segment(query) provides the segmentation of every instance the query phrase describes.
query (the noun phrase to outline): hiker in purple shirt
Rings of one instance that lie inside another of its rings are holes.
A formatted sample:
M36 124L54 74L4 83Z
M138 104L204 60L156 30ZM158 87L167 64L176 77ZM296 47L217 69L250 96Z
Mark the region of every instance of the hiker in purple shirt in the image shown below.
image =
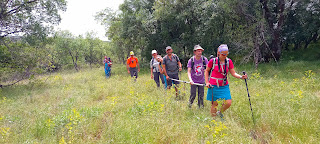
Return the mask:
M205 79L204 74L208 61L206 57L202 56L202 52L205 50L199 45L195 45L193 51L194 52L194 56L189 59L187 67L188 67L188 77L191 85L191 89L190 94L191 92L189 103L189 107L190 109L196 96L196 91L198 88L198 104L199 108L203 108L204 106L203 100L204 94L204 86L194 85L194 83L205 84Z

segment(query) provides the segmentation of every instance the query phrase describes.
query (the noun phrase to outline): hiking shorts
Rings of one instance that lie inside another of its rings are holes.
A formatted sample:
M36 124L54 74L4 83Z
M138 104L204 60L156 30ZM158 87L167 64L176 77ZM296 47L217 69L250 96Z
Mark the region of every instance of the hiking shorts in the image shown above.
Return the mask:
M218 99L223 100L229 100L231 99L231 95L229 87L229 85L221 86L218 88L215 84L213 88L208 88L207 95L207 100L212 101L212 97L213 99L213 101L217 101Z
M179 78L178 73L176 74L168 74L169 78L171 78L179 80ZM172 86L172 80L168 79L167 80L167 84L168 86ZM174 81L173 83L177 85L178 83L179 85L179 81Z

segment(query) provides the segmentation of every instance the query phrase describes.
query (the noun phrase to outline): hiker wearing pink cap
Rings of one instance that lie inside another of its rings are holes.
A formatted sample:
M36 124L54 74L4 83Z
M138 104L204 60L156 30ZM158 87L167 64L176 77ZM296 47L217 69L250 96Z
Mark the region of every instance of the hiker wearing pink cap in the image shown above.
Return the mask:
M227 75L229 71L231 75L236 78L242 79L246 79L248 75L240 75L235 72L233 63L231 59L227 58L227 56L229 53L228 46L225 44L221 44L218 49L218 57L214 58L209 61L205 72L205 76L206 86L208 87L207 100L212 101L211 111L211 115L214 116L218 115L222 118L223 118L223 114L222 113L230 107L232 102ZM222 105L221 110L217 111L218 104L217 100L219 100L220 99L225 100L225 101ZM211 75L209 76L210 71L211 71Z

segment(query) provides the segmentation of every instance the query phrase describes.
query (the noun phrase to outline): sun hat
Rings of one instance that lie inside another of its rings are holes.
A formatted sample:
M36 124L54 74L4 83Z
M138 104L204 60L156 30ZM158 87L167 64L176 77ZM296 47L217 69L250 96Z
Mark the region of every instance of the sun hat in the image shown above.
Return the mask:
M156 50L152 50L151 54L152 53L153 54L158 52Z
M199 45L195 45L193 51L197 51L195 50L201 49L203 51L205 50Z
M228 46L225 44L221 44L218 48L219 52L226 51L228 51Z

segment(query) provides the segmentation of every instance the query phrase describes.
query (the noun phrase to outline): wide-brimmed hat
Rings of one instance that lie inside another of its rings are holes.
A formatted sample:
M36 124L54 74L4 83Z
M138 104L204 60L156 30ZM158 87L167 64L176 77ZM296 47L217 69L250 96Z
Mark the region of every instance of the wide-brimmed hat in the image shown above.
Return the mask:
M199 49L203 51L205 50L199 45L195 45L193 51L199 50Z

